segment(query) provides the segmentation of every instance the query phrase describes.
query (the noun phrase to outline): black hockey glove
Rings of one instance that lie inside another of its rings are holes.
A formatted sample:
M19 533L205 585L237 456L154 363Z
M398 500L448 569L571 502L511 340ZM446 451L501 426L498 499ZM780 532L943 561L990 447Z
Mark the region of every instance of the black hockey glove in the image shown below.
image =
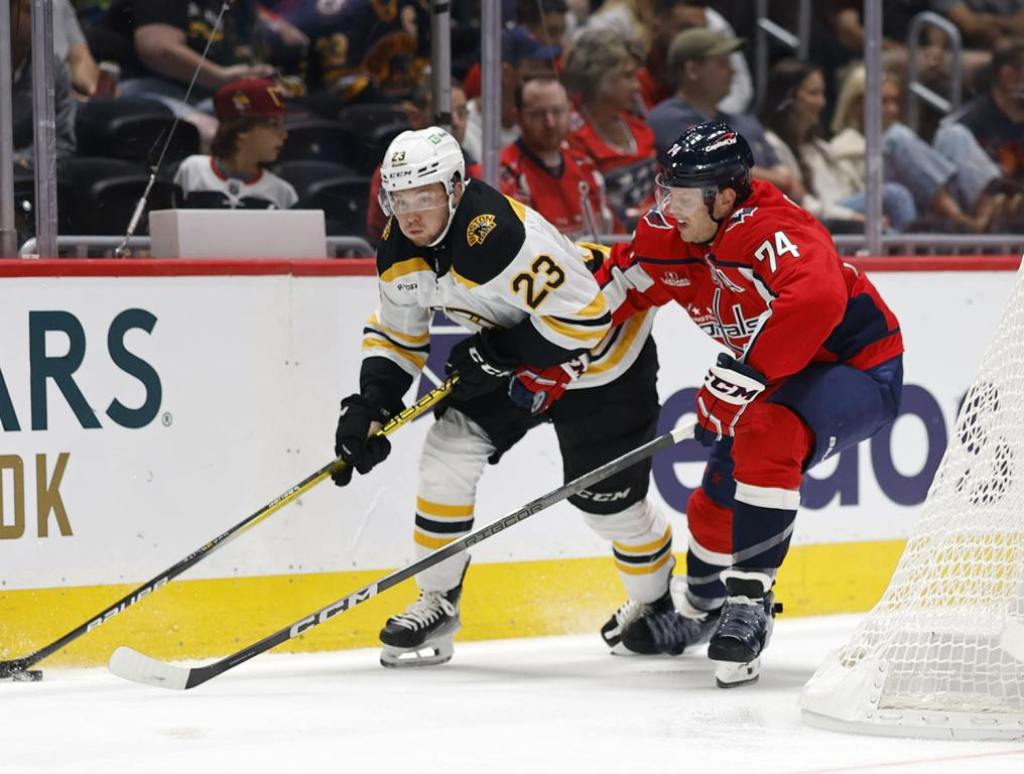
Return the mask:
M485 329L461 341L453 347L446 364L446 375L456 373L460 376L452 391L452 396L459 400L471 400L508 385L516 364L507 362L495 351L493 333Z
M357 392L341 401L341 411L335 437L335 454L346 461L347 465L332 473L332 480L338 486L345 486L350 483L354 469L361 474L365 474L389 456L391 448L390 442L385 436L376 434L376 427L371 436L371 427L374 422L385 424L389 418L388 413Z

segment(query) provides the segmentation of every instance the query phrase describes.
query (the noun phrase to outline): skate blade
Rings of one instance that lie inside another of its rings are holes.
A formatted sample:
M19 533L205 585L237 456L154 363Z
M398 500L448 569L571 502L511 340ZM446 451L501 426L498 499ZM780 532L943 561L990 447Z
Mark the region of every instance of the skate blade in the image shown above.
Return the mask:
M717 664L715 673L716 683L719 688L732 688L754 683L758 681L760 669L760 659L755 659L749 663L714 662Z
M10 673L12 674L1 677L0 681L13 682L40 682L43 678L43 672L40 670L27 670Z
M451 640L426 643L418 648L399 648L385 645L382 650L380 658L381 665L386 668L424 667L440 665L449 662L453 655L453 645Z

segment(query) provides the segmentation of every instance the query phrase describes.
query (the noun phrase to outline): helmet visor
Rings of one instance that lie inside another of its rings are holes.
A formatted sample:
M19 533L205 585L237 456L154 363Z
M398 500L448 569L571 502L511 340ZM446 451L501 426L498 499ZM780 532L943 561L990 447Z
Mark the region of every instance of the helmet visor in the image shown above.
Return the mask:
M379 195L379 202L383 211L387 215L401 215L441 208L448 206L448 194L441 184L435 184L414 189L402 190L393 192L381 189Z
M686 220L690 218L696 213L706 207L705 188L685 188L671 187L664 184L663 178L659 175L657 179L657 198L660 211L679 221Z

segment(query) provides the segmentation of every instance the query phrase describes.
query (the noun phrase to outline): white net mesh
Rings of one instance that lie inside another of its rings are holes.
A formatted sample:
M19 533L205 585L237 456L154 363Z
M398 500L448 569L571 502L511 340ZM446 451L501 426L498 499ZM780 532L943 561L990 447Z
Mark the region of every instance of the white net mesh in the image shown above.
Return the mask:
M999 715L998 726L1024 732L1024 440L1024 273L1018 273L1015 287L975 381L966 395L947 449L918 520L886 593L846 645L820 668L803 693L803 708L859 724L888 722L902 726L946 724L984 727ZM860 728L881 733L884 729Z

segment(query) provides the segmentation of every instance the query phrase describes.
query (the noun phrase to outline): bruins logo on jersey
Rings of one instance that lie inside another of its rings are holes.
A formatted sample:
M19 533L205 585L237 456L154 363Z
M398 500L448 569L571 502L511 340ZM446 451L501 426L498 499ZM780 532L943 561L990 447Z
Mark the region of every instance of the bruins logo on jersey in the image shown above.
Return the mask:
M471 220L467 228L466 236L468 245L472 247L482 245L488 236L497 226L496 219L493 214L483 214L475 217Z

